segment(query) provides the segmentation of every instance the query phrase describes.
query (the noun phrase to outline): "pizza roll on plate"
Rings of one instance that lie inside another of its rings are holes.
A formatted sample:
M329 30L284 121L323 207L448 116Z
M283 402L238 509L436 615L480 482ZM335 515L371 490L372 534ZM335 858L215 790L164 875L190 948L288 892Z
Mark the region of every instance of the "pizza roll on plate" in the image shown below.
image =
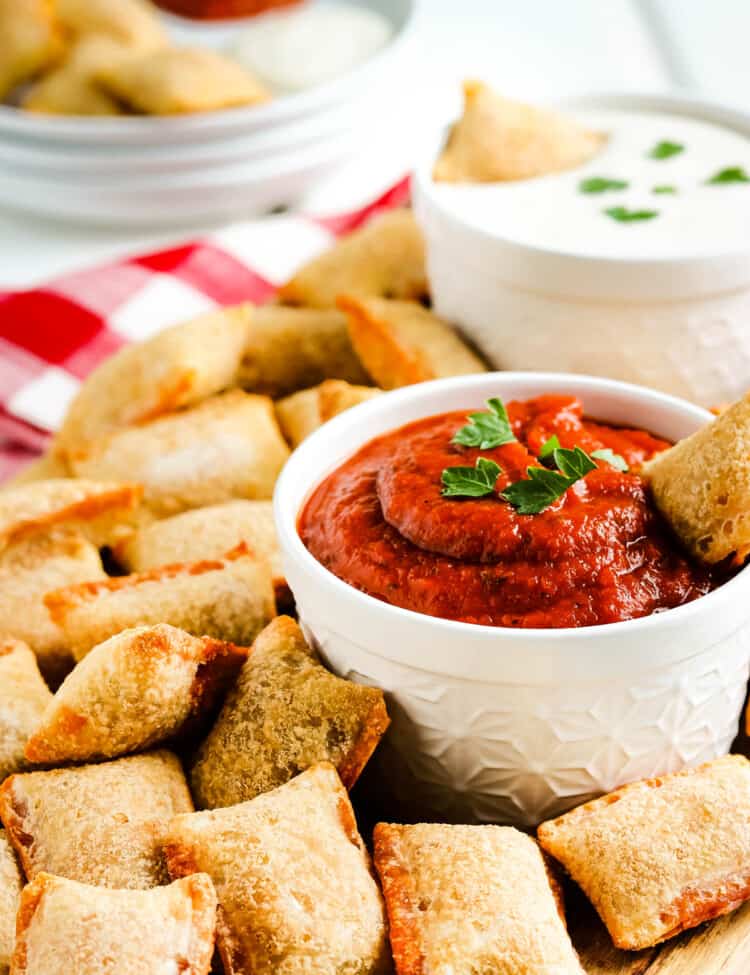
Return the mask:
M385 389L392 389L411 384L451 376L486 372L485 364L462 340L452 327L418 303L341 295L338 305L348 314L350 335L354 346L368 372L379 386Z
M98 550L89 542L77 535L54 533L49 536L30 539L12 546L0 554L0 633L27 643L35 653L39 668L50 685L56 687L74 664L63 631L52 619L44 601L46 593L62 586L106 579Z
M15 87L30 80L55 63L63 55L64 43L55 19L52 0L0 0L0 37L2 41L0 52L0 102L7 97Z
M302 267L279 291L279 299L286 304L323 308L333 308L340 293L403 299L421 299L428 295L424 240L411 210L397 209L374 218L365 226L342 238L331 248Z
M278 428L271 399L233 390L208 399L189 409L122 430L95 441L72 458L71 464L77 476L118 477L125 471L144 488L143 503L155 516L164 517L186 510L239 498L270 499L278 475L290 452Z
M170 825L165 845L171 876L179 877L205 871L214 882L219 902L217 941L226 975L346 975L383 975L391 971L382 898L370 869L369 858L360 837L350 802L334 768L323 762L274 791L232 807L176 817Z
M0 493L0 552L10 544L35 535L44 535L57 528L75 531L98 546L110 543L133 522L142 492L136 483L114 483L60 478L32 482Z
M81 660L97 645L128 628L166 623L197 636L204 635L241 646L250 645L257 634L275 616L275 601L268 564L249 555L243 545L223 559L171 565L141 573L71 586L48 593L44 600L52 619L64 633L66 643L76 660Z
M379 823L374 831L374 859L381 881L388 912L391 945L398 975L429 975L436 972L464 975L486 972L495 975L585 975L566 930L560 888L550 874L543 854L533 839L511 827L426 824L403 826Z
M304 769L325 760L335 765L345 786L351 789L389 724L382 691L350 682L329 673L305 640L298 623L285 615L273 621L258 637L239 678L199 753L191 774L191 784L199 807L229 806L280 786Z
M21 873L14 853L4 831L0 829L0 975L7 975L15 941L16 918L23 884Z
M636 950L654 945L701 923L731 911L750 897L750 761L734 754L682 772L628 785L539 826L538 835L542 847L559 861L587 895L602 918L617 948Z
M21 773L9 777L0 789L0 816L28 880L43 871L103 887L144 889L167 882L162 846L165 826L172 817L192 810L192 803L179 760L166 750L94 765Z
M23 108L28 111L56 115L89 116L115 116L123 114L118 102L97 87L90 78L83 73L71 67L65 66L49 74L34 84L24 96L21 103Z
M9 775L26 767L24 748L29 737L38 725L47 706L52 700L52 694L39 673L35 655L25 643L11 638L0 637L0 784Z
M88 443L119 428L144 422L196 403L229 387L234 381L245 346L251 305L241 306L214 311L159 332L147 341L126 345L96 368L85 380L70 406L56 439L56 447L73 454L85 449Z
M165 975L209 975L213 953L216 907L216 893L208 876L198 874L152 890L106 890L41 872L23 892L18 921L18 935L13 964L13 975Z
M194 48L162 48L138 57L115 61L97 72L96 79L104 90L136 112L161 116L210 111L240 106L253 105L269 100L269 94L256 78L237 62L208 49Z
M565 115L506 99L481 82L468 80L464 85L464 109L462 117L455 123L433 171L435 181L462 182L498 182L529 179L581 166L599 151L605 140L603 135L589 131Z
M112 758L144 749L172 738L186 726L193 727L214 710L248 656L245 649L206 637L199 638L166 624L125 630L94 648L67 677L36 723L25 749L25 757L34 763L55 764Z
M248 390L277 397L314 385L328 378L335 378L354 383L368 383L368 378L351 344L345 316L335 309L292 308L271 304L256 309L252 314L242 363L238 375L238 384Z
M92 35L107 37L137 50L148 50L161 47L167 43L167 37L153 4L145 0L55 0L55 15L65 31L76 40Z
M654 501L688 551L698 560L705 563L717 563L732 555L740 564L750 552L750 394L733 404L703 428L647 462L642 471L649 483Z
M353 385L340 380L328 380L317 386L299 392L278 401L275 405L277 418L281 429L288 442L294 447L298 446L304 439L330 419L350 408L377 396L381 391L373 387Z

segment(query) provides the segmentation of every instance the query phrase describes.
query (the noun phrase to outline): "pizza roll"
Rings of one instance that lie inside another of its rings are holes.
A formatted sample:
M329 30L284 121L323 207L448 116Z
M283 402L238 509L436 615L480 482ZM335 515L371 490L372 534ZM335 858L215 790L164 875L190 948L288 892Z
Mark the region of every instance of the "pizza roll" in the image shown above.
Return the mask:
M209 975L213 953L216 912L216 894L209 876L198 874L152 890L107 890L41 872L23 891L18 920L17 943L13 961L13 975L172 975Z
M144 526L116 546L115 554L119 562L130 572L140 572L170 564L219 558L244 542L251 554L268 561L275 582L284 578L271 501L236 500L185 512Z
M731 911L750 898L750 761L734 754L685 771L628 785L539 826L538 837L543 848L560 862L589 897L617 947L634 950L651 946L711 919Z
M165 826L174 815L192 811L192 803L179 760L165 750L100 764L14 774L0 788L0 816L27 878L31 880L41 871L104 887L144 889L168 882L162 848Z
M56 533L46 537L31 539L12 546L0 555L0 633L28 643L35 654L41 671L50 686L57 686L74 664L63 630L52 620L43 597L50 591L67 585L106 579L98 550L89 542L76 535Z
M350 333L354 347L369 373L381 388L390 389L443 377L477 373L487 371L484 363L462 340L452 327L418 303L374 298L362 298L346 295L339 298L339 306L348 313Z
M70 477L70 473L65 461L51 449L27 465L0 486L0 491L5 492L23 484L46 480L53 480Z
M67 677L38 720L25 748L25 758L34 763L54 764L113 758L167 741L187 725L192 728L206 715L211 713L238 673L247 656L246 649L206 637L199 638L166 624L125 630L94 648Z
M15 939L16 914L18 910L23 882L20 870L14 853L4 831L0 829L0 975L8 975L9 967Z
M167 43L167 37L154 6L147 0L55 0L55 12L59 22L67 33L76 40L92 35L107 37L137 50L149 50L162 47Z
M88 76L67 66L50 73L34 84L22 99L21 105L26 111L57 115L90 116L116 116L122 114L122 108L116 100L98 88Z
M242 802L281 785L303 770L325 759L335 765L345 786L351 789L389 724L382 691L341 679L325 670L314 650L308 646L297 623L287 616L278 617L260 634L234 688L230 691L220 715L200 749L191 774L191 783L198 805L212 808Z
M276 790L247 802L227 808L176 817L170 824L165 844L170 873L174 878L204 871L213 879L219 902L217 941L226 975L290 975L303 971L308 975L378 975L391 971L382 900L346 793L333 766L322 762Z
M379 823L374 830L374 860L381 882L387 907L393 955L398 975L425 975L435 972L469 975L482 971L496 975L534 975L551 972L557 975L585 975L566 930L560 888L549 871L543 854L533 839L511 827L426 824L403 826Z
M58 527L74 530L98 546L110 543L132 522L141 496L140 486L132 483L101 483L93 481L58 478L31 482L0 494L0 552L10 544L34 535L43 535Z
M82 450L70 461L78 476L116 477L127 470L133 479L143 485L145 506L159 518L236 498L270 499L278 475L290 452L278 428L271 399L234 390L209 399L198 405L139 426L123 429L92 443L86 450Z
M288 442L294 447L298 446L304 439L330 419L344 411L379 394L380 390L372 387L353 385L340 380L328 380L317 386L291 395L276 403L276 414L281 429Z
M244 305L212 312L160 332L147 341L126 345L96 368L86 379L70 406L56 440L58 447L74 454L85 449L88 443L119 428L148 421L199 402L233 384L246 342L250 305Z
M243 359L238 376L238 384L246 389L276 397L282 396L316 384L328 378L336 378L355 383L368 383L368 378L352 346L348 331L346 317L334 309L289 308L278 305L269 305L255 309L252 315Z
M0 0L0 37L2 41L0 48L0 102L4 99L19 85L32 79L55 63L63 55L64 43L54 17L52 0Z
M740 564L750 552L750 394L732 405L703 428L655 457L644 465L642 473L648 481L654 501L688 551L698 560L705 563L717 563L732 555Z
M211 111L238 106L254 105L269 100L269 93L253 75L237 62L208 49L192 48L164 48L133 58L116 61L98 71L96 77L100 85L111 95L137 112L159 116Z
M435 181L462 182L497 182L529 179L580 166L591 159L603 146L604 136L586 129L563 114L506 99L481 82L467 80L464 84L464 114L454 125L433 171Z
M428 288L423 237L411 210L397 209L381 215L339 241L331 248L304 266L280 289L279 296L283 303L321 308L333 308L340 293L403 299L420 299L427 296Z
M14 639L0 637L0 783L9 775L26 767L24 748L28 738L37 727L46 708L52 699L52 694L39 673L35 655L25 643Z
M275 615L274 595L268 564L248 554L241 545L223 559L171 565L141 573L71 586L48 593L44 600L52 619L63 631L66 643L76 660L81 660L96 646L125 629L167 623L197 636L202 635L242 646L250 645L257 634Z

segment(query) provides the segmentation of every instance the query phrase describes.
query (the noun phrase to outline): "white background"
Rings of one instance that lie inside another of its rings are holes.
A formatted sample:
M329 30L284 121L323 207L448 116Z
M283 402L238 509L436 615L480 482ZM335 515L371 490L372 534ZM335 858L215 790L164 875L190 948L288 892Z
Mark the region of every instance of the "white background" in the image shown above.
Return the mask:
M422 0L421 26L409 75L403 82L419 107L404 118L404 137L385 149L382 156L362 158L317 190L306 203L317 212L335 212L361 197L364 187L375 192L406 167L415 153L414 134L438 125L457 111L459 82L466 77L482 77L509 94L524 97L551 97L594 89L663 90L678 87L716 96L750 110L750 0ZM151 233L71 227L0 211L0 288L24 287L66 271L93 264L121 254L146 250L191 236L191 231Z

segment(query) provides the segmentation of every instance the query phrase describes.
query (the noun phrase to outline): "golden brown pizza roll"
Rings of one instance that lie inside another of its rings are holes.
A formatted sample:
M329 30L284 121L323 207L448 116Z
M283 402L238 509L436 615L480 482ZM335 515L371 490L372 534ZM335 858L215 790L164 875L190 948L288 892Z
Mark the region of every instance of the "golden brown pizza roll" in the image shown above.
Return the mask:
M0 486L0 491L4 492L15 488L20 485L43 480L53 480L70 477L70 473L65 461L55 453L52 448L27 465Z
M741 563L750 551L750 394L732 405L704 427L645 464L642 473L647 478L656 504L688 551L697 559L706 563L717 563L732 555Z
M172 565L141 573L71 586L47 593L45 603L52 619L63 631L66 643L76 660L81 660L96 646L127 628L167 623L197 636L202 635L242 646L250 645L257 634L275 615L274 595L268 563L249 554L243 545L222 559Z
M16 948L13 963L13 975L173 975L208 975L212 960L216 911L216 893L207 875L198 874L152 890L107 890L41 872L27 887L21 897Z
M103 91L85 74L71 67L66 66L48 74L32 86L22 99L21 106L28 111L56 115L91 116L116 116L122 114L123 110L117 101Z
M734 910L750 896L750 761L734 754L685 771L628 785L539 826L538 837L543 848L558 860L589 897L618 948L635 950L656 944L698 924Z
M59 626L53 621L43 600L47 593L62 586L106 578L98 551L91 543L74 534L56 533L46 537L35 538L13 545L0 554L0 633L26 642L35 653L40 670L52 687L57 686L74 663L65 638Z
M585 975L566 930L560 889L548 870L543 854L533 839L511 827L426 824L404 826L379 823L374 831L374 860L381 882L387 907L393 955L398 975L427 975L436 971L467 975L484 972L496 975Z
M163 48L137 57L116 61L98 71L95 77L105 91L135 111L151 115L171 115L210 111L239 106L254 105L268 100L270 95L258 80L239 63L208 49L194 48Z
M333 308L340 294L368 295L401 299L421 299L428 295L424 242L421 232L410 210L399 209L382 214L338 242L330 249L304 266L280 289L279 297L286 304L323 308Z
M216 559L243 543L253 555L268 561L274 581L278 582L284 578L271 501L236 500L192 510L144 526L117 545L115 553L119 562L130 572L141 572L168 564Z
M29 881L42 871L103 887L145 889L168 881L162 850L165 826L174 815L192 811L192 803L179 760L165 750L98 764L11 775L0 788L0 817Z
M8 975L9 967L15 941L15 935L16 915L18 910L23 882L14 852L3 830L0 829L0 975Z
M145 0L54 0L56 17L66 32L75 40L85 38L89 35L103 35L125 45L141 50L148 50L161 47L167 43L167 37L153 4Z
M278 475L290 452L276 422L272 401L266 397L233 390L206 400L197 406L136 426L117 431L92 443L72 459L72 467L79 476L116 477L127 470L132 479L142 484L144 505L157 516L164 517L186 510L239 498L270 499ZM3 501L0 495L0 512Z
M64 43L54 16L52 0L0 0L0 102L17 86L32 79L55 63L63 55Z
M382 899L345 790L331 764L321 763L274 791L232 807L176 817L170 824L165 846L171 876L179 877L205 871L213 880L219 900L217 943L227 975L284 975L303 971L308 975L379 975L391 972Z
M56 528L74 530L98 546L110 543L133 521L142 493L139 485L132 483L106 483L68 478L59 478L28 483L0 494L0 552L10 544L35 535L44 535Z
M390 389L443 377L477 373L487 371L484 363L462 340L453 328L419 303L342 295L339 299L339 306L348 313L350 335L356 351L368 372L381 388Z
M71 404L56 440L57 447L75 454L92 441L119 428L148 421L201 401L233 384L246 342L250 305L244 305L211 312L191 321L168 328L144 342L127 345L105 361L88 376Z
M319 762L328 761L335 765L345 786L351 789L389 724L382 691L344 680L328 672L305 640L299 627L290 617L282 616L273 621L259 636L235 686L230 692L216 723L200 749L191 774L191 784L198 806L213 808L241 802L278 787L303 770Z
M589 131L569 118L559 113L506 99L481 82L468 80L464 85L464 113L451 130L444 148L434 168L433 177L436 181L461 182L496 182L528 179L580 166L594 156L600 149L604 141L603 135Z
M277 418L281 429L288 442L294 447L298 446L304 439L330 419L344 411L379 394L380 390L372 387L355 385L339 380L328 380L317 386L299 392L278 401L275 405Z
M247 656L247 649L206 637L193 637L184 631L166 624L125 630L94 648L67 677L38 719L25 748L25 758L34 763L53 764L115 758L130 752L140 751L173 738L186 727L193 728L207 715L211 714L237 675Z
M249 390L277 397L314 385L328 378L336 378L355 383L368 383L368 378L352 347L348 331L346 317L334 309L289 308L278 305L268 305L256 309L252 315L243 359L238 376L238 384Z
M52 696L39 671L35 655L24 642L0 636L0 783L9 775L26 767L27 763L24 756L24 747L29 737L38 726L45 709L52 700Z

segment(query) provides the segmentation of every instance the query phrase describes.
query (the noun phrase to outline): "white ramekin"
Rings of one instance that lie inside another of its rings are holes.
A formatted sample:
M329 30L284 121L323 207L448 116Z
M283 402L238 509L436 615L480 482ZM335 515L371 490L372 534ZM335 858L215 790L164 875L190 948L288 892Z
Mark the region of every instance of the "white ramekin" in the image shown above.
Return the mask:
M681 257L677 259L642 259L583 256L530 246L476 227L462 216L460 202L432 180L431 173L438 147L434 145L414 174L414 208L426 238L429 279L437 313L460 326L497 368L533 369L541 362L552 362L560 370L593 374L646 385L710 406L739 397L750 385L750 232L745 251ZM649 112L664 112L726 125L750 136L750 115L709 100L670 95L611 94L568 99L562 107L595 110L616 108Z
M275 516L287 575L305 631L337 674L385 689L393 724L380 755L392 792L410 814L458 820L499 821L531 826L585 799L629 781L693 765L725 753L736 734L747 681L750 652L750 570L745 570L710 594L680 608L638 620L579 629L502 629L442 620L391 606L350 587L318 563L301 542L296 518L314 486L369 439L418 418L450 410L480 407L489 396L521 399L549 392L579 395L589 415L618 424L641 426L674 441L688 435L711 418L705 410L661 393L605 379L546 373L493 373L432 382L392 392L346 412L320 429L296 450L283 471L275 493Z

